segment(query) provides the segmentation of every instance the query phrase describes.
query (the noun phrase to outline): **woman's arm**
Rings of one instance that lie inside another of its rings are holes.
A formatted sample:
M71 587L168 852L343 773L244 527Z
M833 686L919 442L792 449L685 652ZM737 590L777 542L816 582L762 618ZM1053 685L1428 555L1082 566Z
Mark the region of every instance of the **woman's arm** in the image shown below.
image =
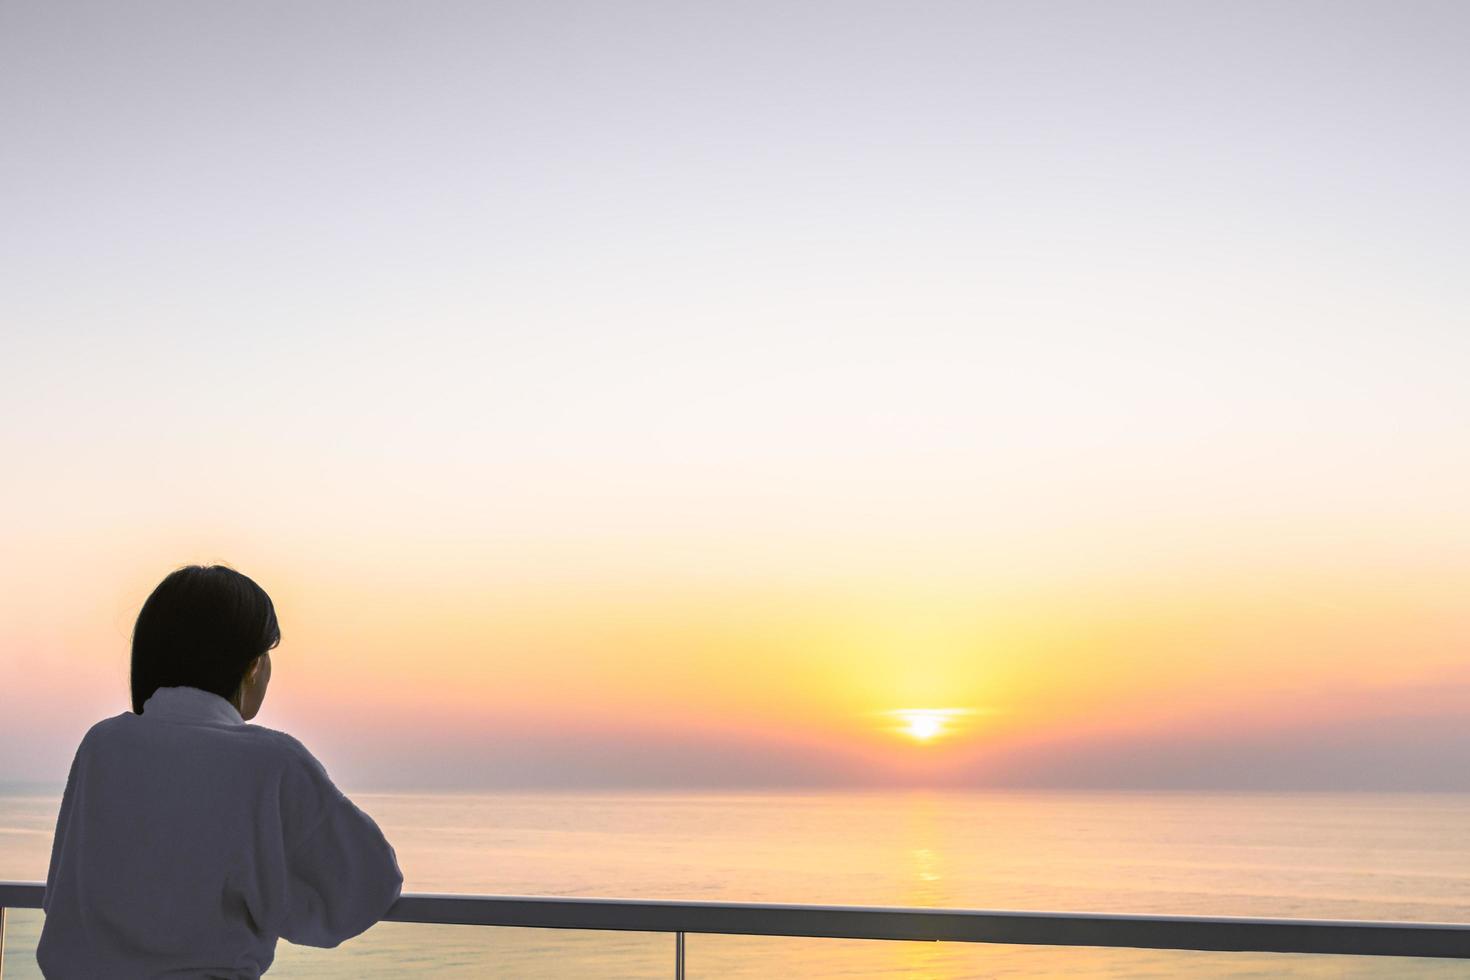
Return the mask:
M403 879L395 853L374 820L332 786L331 799L317 825L297 841L288 856L288 894L281 936L292 943L330 948L367 930L383 916L400 895Z
M74 755L70 768L56 823L45 889L43 895L43 911L50 912L53 893L59 876L77 790L77 779L87 741L85 736Z
M256 919L265 929L296 944L330 948L366 930L381 918L400 895L403 879L394 850L373 819L354 804L333 783L322 766L298 741L291 740L294 756L280 783L279 833L268 835L272 842L257 857L264 905Z

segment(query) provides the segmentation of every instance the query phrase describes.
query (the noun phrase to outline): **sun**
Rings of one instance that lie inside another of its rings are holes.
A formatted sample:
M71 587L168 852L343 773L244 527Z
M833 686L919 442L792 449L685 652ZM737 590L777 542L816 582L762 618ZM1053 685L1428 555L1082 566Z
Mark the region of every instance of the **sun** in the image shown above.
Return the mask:
M917 740L924 741L939 735L943 729L943 722L936 716L925 714L913 714L907 720L907 733Z
M958 719L962 716L975 713L971 709L948 708L917 708L915 709L898 709L885 713L898 721L895 730L919 743L931 742L952 732Z

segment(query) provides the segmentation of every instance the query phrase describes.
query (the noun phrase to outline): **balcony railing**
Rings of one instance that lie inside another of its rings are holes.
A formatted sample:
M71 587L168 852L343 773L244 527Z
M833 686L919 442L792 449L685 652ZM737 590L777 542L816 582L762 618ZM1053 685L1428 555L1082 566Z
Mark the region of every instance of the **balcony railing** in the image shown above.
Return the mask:
M674 939L671 956L675 978L685 977L685 937L686 933L848 939L930 941L1239 952L1325 954L1470 959L1470 924L1320 920L801 905L548 897L478 896L414 894L401 897L383 921L443 924L670 933ZM44 887L41 883L0 882L0 956L4 955L4 908L41 909Z

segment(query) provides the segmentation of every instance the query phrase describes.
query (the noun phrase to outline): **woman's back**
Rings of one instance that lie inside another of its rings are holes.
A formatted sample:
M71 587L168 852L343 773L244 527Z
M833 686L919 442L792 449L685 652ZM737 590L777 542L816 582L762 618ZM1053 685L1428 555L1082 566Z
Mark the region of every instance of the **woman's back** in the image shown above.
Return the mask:
M257 977L271 964L277 936L305 945L333 946L373 925L396 899L403 883L394 852L374 822L339 792L315 758L292 736L246 722L229 700L191 686L159 687L146 701L142 715L127 712L93 725L77 751L59 816L45 898L46 919L37 955L47 977Z

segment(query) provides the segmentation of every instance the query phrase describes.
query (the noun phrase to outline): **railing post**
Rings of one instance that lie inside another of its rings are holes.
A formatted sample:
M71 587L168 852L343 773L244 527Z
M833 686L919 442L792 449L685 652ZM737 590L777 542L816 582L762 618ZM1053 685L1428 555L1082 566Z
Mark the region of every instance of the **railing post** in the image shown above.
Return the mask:
M685 933L681 931L676 932L675 955L675 980L685 980Z
M6 910L4 906L0 906L0 980L3 980L4 966L5 924Z

